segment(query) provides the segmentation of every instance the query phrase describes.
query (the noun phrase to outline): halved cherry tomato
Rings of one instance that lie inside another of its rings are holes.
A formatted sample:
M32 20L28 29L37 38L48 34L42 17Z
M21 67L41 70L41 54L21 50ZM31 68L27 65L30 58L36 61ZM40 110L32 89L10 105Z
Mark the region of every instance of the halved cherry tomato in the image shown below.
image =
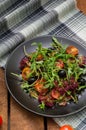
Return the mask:
M24 80L28 80L29 76L29 75L31 71L29 67L25 67L22 71L22 77Z
M36 59L38 61L44 60L43 59L43 55L41 54L39 54Z
M56 90L54 88L51 92L51 96L55 99L58 99L60 97L60 93Z
M42 79L38 79L40 80L37 80L34 87L35 87L36 91L38 91L40 93L46 93L48 91L46 90L48 89L44 88L44 82L46 82Z
M85 64L86 66L86 56L79 56L79 63L80 67L84 67Z
M2 125L3 121L1 115L0 118L0 127Z
M62 130L74 130L72 126L68 125L64 125L59 129Z
M58 59L55 64L57 67L61 69L64 68L64 62L60 59Z
M74 46L71 45L66 48L66 53L68 54L72 54L70 55L76 56L79 52L79 50Z

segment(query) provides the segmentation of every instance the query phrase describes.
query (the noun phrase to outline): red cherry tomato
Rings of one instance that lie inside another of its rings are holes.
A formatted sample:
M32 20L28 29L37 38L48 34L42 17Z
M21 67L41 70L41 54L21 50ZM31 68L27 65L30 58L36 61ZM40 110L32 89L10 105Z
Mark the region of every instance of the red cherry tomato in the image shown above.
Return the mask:
M0 127L2 125L3 121L1 115L0 118Z
M51 96L55 99L58 99L60 97L60 93L56 90L54 88L51 92Z
M78 55L79 51L75 46L70 45L70 47L69 45L66 49L66 53L70 54L74 56Z
M48 89L46 88L44 88L44 82L46 82L42 79L38 79L40 80L37 80L34 86L37 92L42 93L46 93Z
M60 130L75 130L71 127L73 126L67 125L62 125L64 126L60 127Z
M22 71L22 77L24 80L28 80L28 78L30 74L31 71L29 67L25 67Z
M64 62L60 59L58 59L55 64L57 67L61 69L64 68Z
M44 55L40 54L38 55L36 60L39 61L43 60L43 56Z

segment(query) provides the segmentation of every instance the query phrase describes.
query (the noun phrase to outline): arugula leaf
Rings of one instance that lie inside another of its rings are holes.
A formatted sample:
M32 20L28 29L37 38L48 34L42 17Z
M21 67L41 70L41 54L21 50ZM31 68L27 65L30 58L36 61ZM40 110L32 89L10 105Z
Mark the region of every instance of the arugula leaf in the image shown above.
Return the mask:
M43 101L40 105L39 103L39 107L43 110L45 110L45 103Z

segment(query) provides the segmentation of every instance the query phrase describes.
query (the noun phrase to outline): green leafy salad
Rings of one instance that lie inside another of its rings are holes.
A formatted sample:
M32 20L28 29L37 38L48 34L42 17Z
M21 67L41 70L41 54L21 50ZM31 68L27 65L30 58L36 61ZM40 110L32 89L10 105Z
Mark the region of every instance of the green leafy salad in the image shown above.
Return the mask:
M54 36L52 39L51 47L47 48L42 47L42 43L33 43L31 44L37 46L35 51L31 53L28 54L25 49L24 47L24 50L25 56L21 59L19 67L20 71L20 74L18 74L22 77L21 88L27 93L32 97L30 98L35 98L39 103L39 107L44 110L46 106L47 107L52 107L56 105L56 104L64 106L68 103L72 101L76 103L78 102L78 96L81 92L85 90L86 86L86 56L82 55L79 54L79 49L72 45L70 45L66 47L61 44Z

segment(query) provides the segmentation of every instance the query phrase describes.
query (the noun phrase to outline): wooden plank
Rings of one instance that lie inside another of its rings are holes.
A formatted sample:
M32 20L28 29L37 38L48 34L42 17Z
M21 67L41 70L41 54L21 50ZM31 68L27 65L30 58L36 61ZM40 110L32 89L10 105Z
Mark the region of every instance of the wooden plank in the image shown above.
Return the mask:
M59 125L55 123L55 121L51 118L47 118L47 130L59 130Z
M15 100L11 98L11 102L10 105L11 103L10 110L10 130L44 130L44 121L42 116L39 116L28 111L23 108L15 101L13 101Z
M8 129L7 125L8 121L7 122L8 118L8 113L7 115L8 110L7 107L8 109L7 101L8 103L7 99L8 99L7 95L7 91L4 78L4 72L0 67L0 115L2 116L3 122L2 127L1 125L0 130L7 130Z

